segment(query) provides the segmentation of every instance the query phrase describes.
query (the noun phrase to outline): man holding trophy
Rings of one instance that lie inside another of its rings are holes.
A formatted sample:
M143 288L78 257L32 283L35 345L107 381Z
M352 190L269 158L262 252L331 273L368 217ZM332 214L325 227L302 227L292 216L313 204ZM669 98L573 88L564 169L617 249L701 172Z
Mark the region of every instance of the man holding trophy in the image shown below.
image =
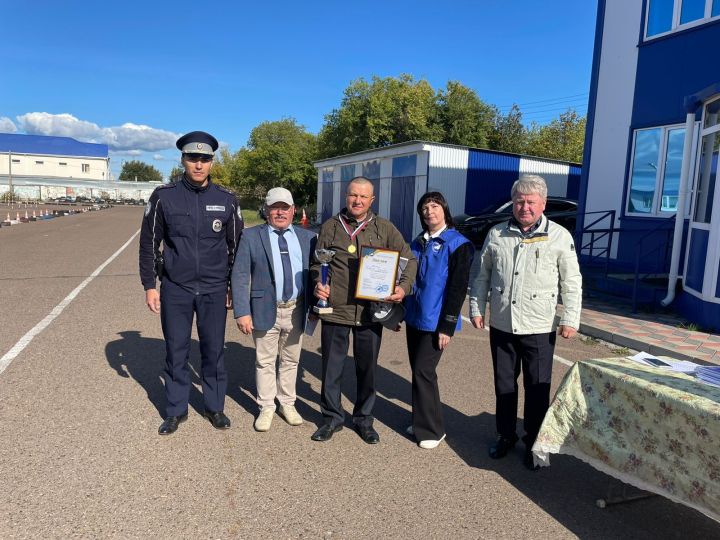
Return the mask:
M324 421L311 438L316 441L326 441L343 428L344 414L341 402L342 372L349 345L349 335L353 334L353 354L356 368L357 396L353 411L353 423L361 438L368 444L379 443L379 436L373 425L372 409L375 401L375 375L383 325L393 328L397 325L403 298L411 291L417 269L417 262L401 234L391 222L375 215L370 208L374 198L373 182L363 177L356 177L349 183L346 194L346 208L323 224L319 234L314 262L311 268L311 280L315 282L314 294L319 300L316 311L321 317L322 372L321 409ZM398 308L391 309L383 308L379 302L394 303Z

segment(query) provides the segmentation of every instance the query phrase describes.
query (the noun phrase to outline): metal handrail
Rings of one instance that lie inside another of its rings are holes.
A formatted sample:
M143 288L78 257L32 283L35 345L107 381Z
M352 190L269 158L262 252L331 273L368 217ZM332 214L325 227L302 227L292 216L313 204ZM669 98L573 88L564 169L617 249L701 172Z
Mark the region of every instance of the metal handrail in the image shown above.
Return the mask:
M580 254L589 249L589 264L599 259L604 256L605 260L605 276L608 272L610 255L612 251L612 244L614 233L616 232L615 225L616 210L607 210L605 211L595 211L585 213L585 217L595 214L600 215L595 220L585 226L578 233L577 237L580 241ZM592 229L592 227L598 224L609 217L610 227ZM597 247L595 243L607 237L607 245L601 248ZM582 242L585 234L590 234L590 240L584 244ZM599 250L597 254L594 253L596 249Z
M674 230L670 223L674 223L675 216L673 215L663 220L655 227L647 232L636 241L635 246L635 267L632 298L632 313L637 312L637 300L638 288L640 280L648 277L650 273L640 276L640 264L641 260L659 251L664 247L663 265L666 265L668 261L668 254L670 250L672 242L670 233ZM648 251L642 252L642 246L645 240L652 235L663 229L664 227L668 227L666 230L666 241Z

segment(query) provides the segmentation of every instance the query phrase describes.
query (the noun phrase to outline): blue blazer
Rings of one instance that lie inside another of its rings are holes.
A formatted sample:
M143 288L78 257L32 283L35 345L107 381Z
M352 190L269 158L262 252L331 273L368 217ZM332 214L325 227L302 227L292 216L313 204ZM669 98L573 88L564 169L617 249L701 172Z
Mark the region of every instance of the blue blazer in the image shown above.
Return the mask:
M275 273L267 223L244 230L239 244L232 271L231 280L234 316L236 319L242 316L251 315L254 329L260 331L266 331L272 328L276 322L277 300L276 296ZM302 308L306 313L313 303L314 296L309 283L309 268L310 260L314 253L317 235L302 228L293 226L301 247L303 271L303 291L298 299L303 304ZM302 317L304 326L306 317Z

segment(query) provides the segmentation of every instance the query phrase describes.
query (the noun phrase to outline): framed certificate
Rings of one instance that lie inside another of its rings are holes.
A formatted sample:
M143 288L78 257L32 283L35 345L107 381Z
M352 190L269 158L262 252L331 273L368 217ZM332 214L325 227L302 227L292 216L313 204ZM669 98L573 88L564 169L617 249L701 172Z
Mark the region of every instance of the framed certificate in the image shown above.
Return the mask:
M356 287L355 298L364 300L381 301L394 293L400 257L400 251L363 245L360 250L358 277Z

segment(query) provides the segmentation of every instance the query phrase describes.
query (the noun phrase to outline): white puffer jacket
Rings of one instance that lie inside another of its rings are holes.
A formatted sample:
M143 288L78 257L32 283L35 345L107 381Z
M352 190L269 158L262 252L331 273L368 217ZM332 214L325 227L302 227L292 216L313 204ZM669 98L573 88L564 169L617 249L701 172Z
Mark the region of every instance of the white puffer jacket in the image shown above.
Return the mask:
M489 232L481 252L476 274L471 279L470 302L470 317L484 316L489 292L490 314L490 325L499 330L520 335L552 332L556 327L555 318L558 299L561 294L564 308L559 324L579 329L582 292L582 280L572 235L563 227L549 220L543 214L539 227L525 239L513 220L495 226Z

